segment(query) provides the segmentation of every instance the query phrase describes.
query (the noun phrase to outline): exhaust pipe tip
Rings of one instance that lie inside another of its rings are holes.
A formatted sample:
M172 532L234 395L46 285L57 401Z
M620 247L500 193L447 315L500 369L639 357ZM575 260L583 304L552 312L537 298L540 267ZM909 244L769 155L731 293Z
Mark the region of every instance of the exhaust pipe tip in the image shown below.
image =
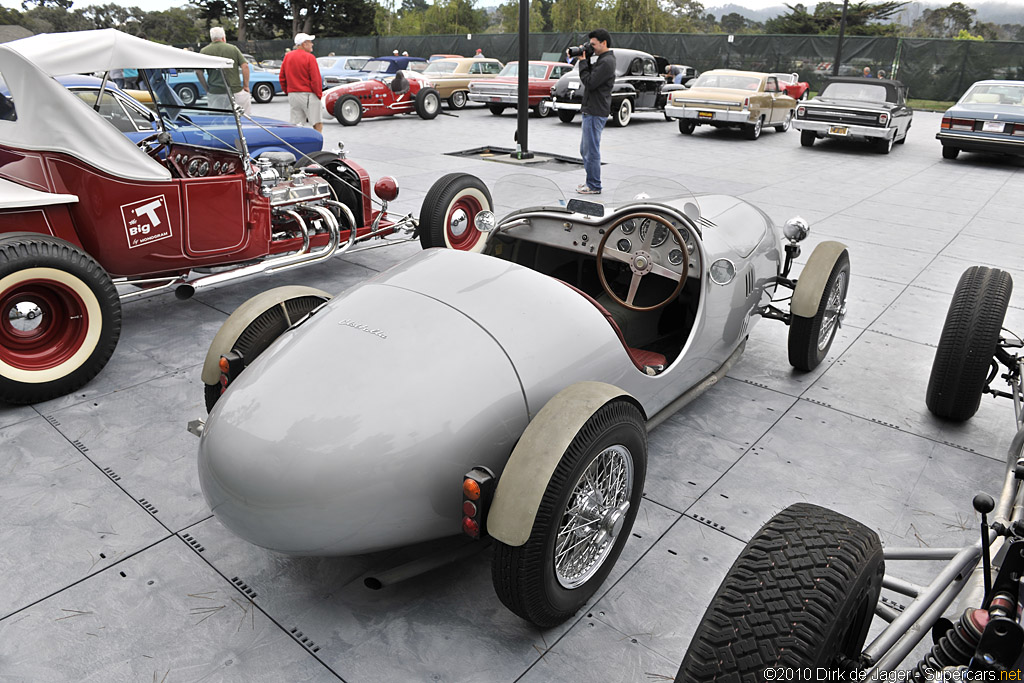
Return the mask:
M182 300L190 299L195 294L195 289L192 285L186 284L181 284L175 290L175 295L177 299Z
M378 579L374 577L367 577L364 581L365 587L372 590L381 590L385 585Z

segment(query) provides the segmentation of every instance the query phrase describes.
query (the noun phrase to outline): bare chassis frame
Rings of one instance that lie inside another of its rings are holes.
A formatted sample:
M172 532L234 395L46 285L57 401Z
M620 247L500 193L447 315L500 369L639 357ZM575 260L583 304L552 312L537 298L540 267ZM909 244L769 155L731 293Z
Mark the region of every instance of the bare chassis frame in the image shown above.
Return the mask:
M922 586L885 574L882 587L913 599L901 612L879 600L874 612L890 624L863 650L860 660L865 678L894 671L929 632L957 597L963 592L961 606L965 608L982 604L986 568L982 566L983 547L980 539L975 544L960 548L928 548L912 547L884 549L885 561L948 561L928 586ZM1024 487L1018 473L1018 467L1024 467L1024 357L1011 356L1005 349L1022 347L1020 340L1010 341L1002 339L995 357L1009 369L1003 376L1011 388L1011 393L987 389L993 395L1013 398L1017 431L1007 454L1007 466L1001 493L992 517L1008 526L1024 519ZM994 559L993 574L1001 562L1007 546L1002 537L989 527L988 534ZM998 372L998 363L994 360L990 383Z

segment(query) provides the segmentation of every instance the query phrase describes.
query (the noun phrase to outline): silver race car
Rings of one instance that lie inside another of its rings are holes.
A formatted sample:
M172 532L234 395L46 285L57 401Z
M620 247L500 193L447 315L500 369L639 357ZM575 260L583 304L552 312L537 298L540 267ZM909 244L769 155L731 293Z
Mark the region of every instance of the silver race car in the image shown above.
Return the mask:
M550 178L513 175L489 189L474 176L452 174L439 179L425 200L419 226L424 246L438 245L335 297L306 287L279 288L256 296L230 316L212 344L203 372L210 415L191 429L200 434L199 469L203 492L216 517L242 539L287 555L353 555L461 534L493 541L493 579L498 596L513 612L542 627L561 623L583 606L608 575L628 538L641 501L646 468L647 432L720 380L742 353L752 325L764 316L789 324L789 358L797 370L809 371L825 359L844 314L851 262L843 244L824 241L814 249L797 282L789 273L809 228L797 217L779 229L763 212L737 197L692 194L674 182L653 178L627 180L605 203L565 199ZM789 303L785 311L775 299L779 289Z

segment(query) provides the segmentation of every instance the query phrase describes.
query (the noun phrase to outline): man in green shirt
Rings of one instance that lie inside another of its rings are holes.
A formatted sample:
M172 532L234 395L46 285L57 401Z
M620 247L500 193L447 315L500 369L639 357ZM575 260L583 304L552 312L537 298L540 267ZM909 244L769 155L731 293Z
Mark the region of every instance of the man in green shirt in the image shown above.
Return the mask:
M208 71L204 80L202 71L197 71L200 80L207 91L209 104L212 108L231 109L234 103L238 105L246 116L251 116L251 97L249 88L250 72L249 65L238 48L227 43L223 27L215 26L210 29L211 43L202 49L200 53L231 59L235 66L215 71ZM239 67L241 71L241 79L239 75Z

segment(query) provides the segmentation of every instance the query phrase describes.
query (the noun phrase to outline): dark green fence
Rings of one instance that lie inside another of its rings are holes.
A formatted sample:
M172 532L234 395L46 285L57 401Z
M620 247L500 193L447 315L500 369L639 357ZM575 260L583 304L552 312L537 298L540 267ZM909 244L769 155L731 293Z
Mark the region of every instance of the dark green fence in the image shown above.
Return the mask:
M860 74L865 66L893 74L910 87L911 97L954 101L974 81L989 78L1024 79L1024 43L1003 41L965 41L934 39L906 39L852 36L844 40L841 74ZM767 71L796 72L817 91L823 78L830 74L835 55L837 38L833 36L777 35L735 35L730 43L728 35L613 33L613 45L638 49L666 57L670 62L689 65L702 71L725 67ZM518 57L518 38L516 34L480 34L468 39L466 35L386 36L317 39L314 50L318 56L333 52L338 55L389 55L394 50L424 57L439 53L471 55L480 47L487 56L507 61ZM561 53L568 46L582 42L583 35L566 33L530 34L530 58L540 58L543 53ZM238 46L260 59L280 59L291 44L288 40L250 41Z

